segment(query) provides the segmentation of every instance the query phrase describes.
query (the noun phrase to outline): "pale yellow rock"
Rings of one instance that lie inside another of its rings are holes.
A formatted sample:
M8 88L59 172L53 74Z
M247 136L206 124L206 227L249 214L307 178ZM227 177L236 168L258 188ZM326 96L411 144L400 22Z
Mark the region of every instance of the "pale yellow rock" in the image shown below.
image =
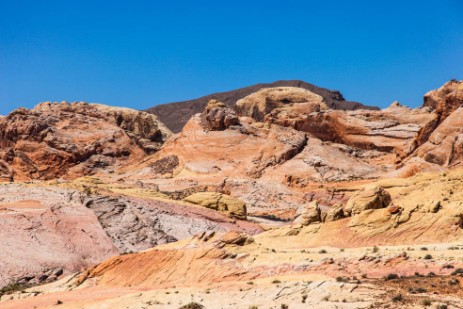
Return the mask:
M346 215L356 215L366 210L373 209L378 209L387 207L391 201L391 195L381 187L376 187L372 189L367 189L352 197L348 202L344 210Z
M189 196L184 199L184 201L195 204L222 212L226 213L231 216L241 219L246 219L246 204L242 201L238 199L225 194L220 193L216 192L199 192Z
M321 222L321 211L316 200L302 207L302 209L298 210L299 214L294 221L294 223L297 223L302 225L305 226L309 225L313 223Z
M326 222L338 220L344 218L344 211L342 205L338 204L333 206L332 206L330 210L326 213L326 215L324 219L324 222Z
M237 101L236 105L240 116L247 116L263 120L265 115L276 109L285 109L290 108L302 113L310 113L328 109L323 97L303 88L291 87L277 87L273 88L264 88L242 99Z

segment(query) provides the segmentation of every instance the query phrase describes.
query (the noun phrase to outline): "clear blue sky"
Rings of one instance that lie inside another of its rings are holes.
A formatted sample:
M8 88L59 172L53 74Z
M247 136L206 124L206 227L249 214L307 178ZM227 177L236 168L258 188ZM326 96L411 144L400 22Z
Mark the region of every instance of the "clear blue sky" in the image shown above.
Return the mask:
M0 0L0 114L5 114L20 106L31 107L41 101L81 100L142 109L155 104L194 98L214 92L229 90L261 82L269 82L282 79L300 79L327 88L340 90L347 99L385 107L396 99L410 106L419 106L422 102L422 94L452 78L463 79L463 0L378 1L272 1L216 1L96 1L38 1Z

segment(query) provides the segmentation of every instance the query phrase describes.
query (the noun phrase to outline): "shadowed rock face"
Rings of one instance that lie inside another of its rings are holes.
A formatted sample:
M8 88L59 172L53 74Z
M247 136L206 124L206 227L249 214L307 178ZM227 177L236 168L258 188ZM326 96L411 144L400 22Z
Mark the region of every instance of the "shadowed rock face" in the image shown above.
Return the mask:
M0 171L4 180L51 179L62 176L77 177L94 173L98 170L112 171L119 166L127 164L157 151L171 133L158 121L154 115L128 109L83 103L54 103L46 102L40 104L31 110L19 109L0 119Z
M203 112L209 101L213 99L223 103L230 108L235 109L235 105L237 101L249 95L258 91L263 88L284 87L295 87L308 90L323 97L328 107L335 110L379 109L375 107L366 106L357 102L346 101L340 92L326 89L302 81L294 80L284 80L266 84L259 84L226 92L216 93L192 100L158 105L146 110L156 115L171 130L175 133L180 132L184 126L193 115Z

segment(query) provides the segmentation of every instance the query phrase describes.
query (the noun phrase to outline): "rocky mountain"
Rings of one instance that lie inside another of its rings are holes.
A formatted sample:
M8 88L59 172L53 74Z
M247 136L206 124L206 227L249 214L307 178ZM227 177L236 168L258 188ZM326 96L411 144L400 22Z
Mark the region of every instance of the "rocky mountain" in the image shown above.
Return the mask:
M347 104L338 93L291 84L258 87L249 93L206 101L176 135L170 132L159 117L143 112L82 103L44 103L31 110L20 109L0 119L1 153L4 181L0 186L0 283L0 308L7 308L158 308L266 308L272 306L284 308L413 308L421 307L462 308L463 230L463 136L463 81L449 81L440 88L426 93L422 108L411 109L396 102L386 109L340 108L338 104Z
M237 101L245 97L262 89L280 87L295 87L308 90L323 97L326 103L329 108L339 110L346 110L369 109L376 110L379 108L367 106L357 102L346 101L340 92L326 89L298 80L283 80L270 83L266 83L258 84L230 91L211 94L197 99L180 102L176 102L164 104L159 104L145 111L155 114L172 132L177 133L181 131L183 127L192 116L203 111L209 101L213 99L223 103L229 107L234 108Z

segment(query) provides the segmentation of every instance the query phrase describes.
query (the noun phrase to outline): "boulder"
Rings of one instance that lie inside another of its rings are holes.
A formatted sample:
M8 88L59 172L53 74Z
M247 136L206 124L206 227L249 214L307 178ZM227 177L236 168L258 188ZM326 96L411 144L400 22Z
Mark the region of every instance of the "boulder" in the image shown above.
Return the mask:
M219 240L218 239L218 244L225 245L234 245L243 246L254 242L254 239L250 236L248 234L236 231L229 231L221 236Z
M204 111L201 116L202 124L206 129L214 131L219 131L227 129L232 126L240 125L239 119L235 112L224 104L215 100L210 100Z
M212 209L217 210L215 211L223 212L232 217L245 220L247 213L246 208L246 204L242 201L238 199L228 195L216 192L199 192L189 196L184 199L184 201L195 204Z
M240 116L246 116L251 117L258 121L264 121L267 115L268 115L274 111L277 113L284 112L291 112L307 114L328 109L323 97L308 90L302 88L292 87L277 87L273 88L265 88L253 93L238 101L237 100L236 107Z
M350 198L346 205L344 209L344 214L347 216L357 215L363 211L371 209L378 209L387 207L391 203L391 198L390 194L381 187L374 187L376 188L364 190Z
M297 217L295 218L294 223L297 223L305 226L309 225L313 223L318 223L322 221L321 218L321 211L318 205L318 201L314 201L302 207L301 206L298 210L296 214Z
M324 222L326 222L338 220L344 218L345 218L344 211L342 205L338 204L332 206L326 214L324 218Z

